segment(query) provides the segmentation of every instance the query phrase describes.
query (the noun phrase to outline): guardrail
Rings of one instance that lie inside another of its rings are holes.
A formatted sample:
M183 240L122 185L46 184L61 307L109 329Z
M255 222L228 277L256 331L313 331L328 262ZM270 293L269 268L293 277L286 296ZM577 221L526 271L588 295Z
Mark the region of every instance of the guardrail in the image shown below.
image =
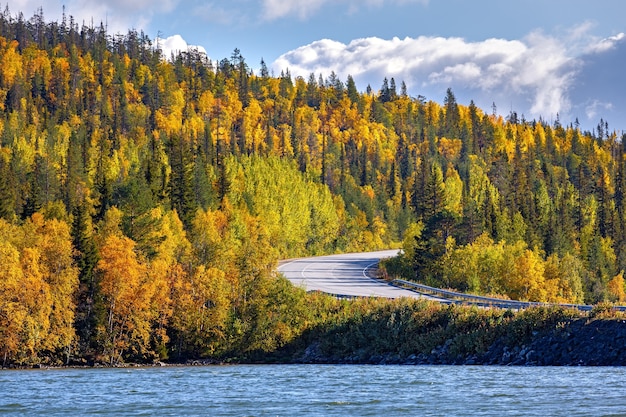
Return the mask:
M435 296L444 300L448 303L463 304L470 304L485 307L494 307L518 310L538 306L546 306L557 305L563 307L577 309L581 311L591 311L593 306L589 305L573 304L556 304L533 302L526 302L511 300L506 300L495 298L455 292L432 287L417 283L400 279L393 279L390 284L407 289L426 295ZM626 306L615 306L614 309L620 311L626 311Z

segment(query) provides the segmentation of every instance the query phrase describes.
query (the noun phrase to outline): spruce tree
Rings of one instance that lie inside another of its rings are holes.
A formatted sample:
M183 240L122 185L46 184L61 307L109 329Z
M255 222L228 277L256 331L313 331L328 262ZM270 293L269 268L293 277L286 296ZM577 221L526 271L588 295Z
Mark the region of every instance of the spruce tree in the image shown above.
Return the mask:
M74 261L79 270L79 288L77 296L77 307L75 324L77 333L81 340L82 348L86 349L94 343L95 329L97 321L98 285L95 274L95 270L99 257L92 230L88 203L84 199L79 201L72 211L73 218L71 232L74 249Z
M191 153L187 143L179 135L173 135L170 140L169 149L169 154L171 170L171 178L169 184L169 196L172 209L176 210L180 218L187 229L191 228L191 222L194 215L196 207L193 187L194 183L193 179L192 162Z

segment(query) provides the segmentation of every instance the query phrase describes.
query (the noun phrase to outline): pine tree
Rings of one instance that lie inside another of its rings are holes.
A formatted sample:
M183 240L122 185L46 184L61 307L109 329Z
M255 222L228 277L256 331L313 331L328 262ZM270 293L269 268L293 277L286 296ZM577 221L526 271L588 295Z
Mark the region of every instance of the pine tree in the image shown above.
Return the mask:
M448 88L444 100L445 115L444 119L443 132L442 136L450 138L459 138L459 130L460 116L457 101L451 89L452 88Z
M79 272L79 288L77 296L76 329L84 349L95 342L95 329L97 321L98 295L98 285L94 272L99 259L99 255L96 247L87 201L81 200L73 209L73 219L71 232L74 249L74 260Z
M348 74L346 90L347 88L347 95L349 99L350 99L352 103L358 103L360 98L359 95L355 82L352 76Z
M441 166L437 162L433 162L430 167L425 188L424 214L426 219L434 217L443 210L445 203L445 193L443 175Z
M190 228L192 219L195 213L196 205L194 197L192 162L190 151L186 142L178 135L174 135L170 140L169 149L171 172L171 178L169 184L169 195L172 208L176 211L186 228Z
M389 85L388 79L385 77L383 81L379 95L379 101L383 103L387 103L387 102L391 101L392 97L391 92Z

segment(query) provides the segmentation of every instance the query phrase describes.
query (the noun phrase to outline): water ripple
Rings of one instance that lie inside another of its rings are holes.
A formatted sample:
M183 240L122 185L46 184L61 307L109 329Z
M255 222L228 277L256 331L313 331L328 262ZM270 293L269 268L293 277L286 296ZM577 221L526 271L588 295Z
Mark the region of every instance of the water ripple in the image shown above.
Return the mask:
M290 416L295 415L318 416L409 416L468 415L483 416L520 415L585 416L624 416L626 408L626 371L622 368L582 368L409 366L257 365L233 366L144 368L140 369L80 369L0 371L0 415L39 415L62 416L71 415L134 416L152 415L173 416Z

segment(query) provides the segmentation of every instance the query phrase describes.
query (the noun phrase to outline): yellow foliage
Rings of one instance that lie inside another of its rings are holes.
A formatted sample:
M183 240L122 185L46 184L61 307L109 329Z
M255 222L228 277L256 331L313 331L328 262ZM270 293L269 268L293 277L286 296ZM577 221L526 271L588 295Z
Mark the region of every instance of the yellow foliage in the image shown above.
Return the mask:
M68 348L75 338L74 327L75 309L74 296L78 286L78 270L74 265L72 239L70 233L70 228L67 223L55 219L45 220L38 212L31 217L32 224L35 228L34 232L38 240L37 247L40 254L39 266L42 272L44 280L49 289L51 309L49 316L50 324L50 332L46 340L45 347L49 349ZM28 227L27 223L24 227Z
M546 134L543 126L540 122L535 125L535 137L541 147L545 147L546 145Z
M23 307L28 313L25 318L23 326L23 339L21 344L21 348L28 357L35 357L37 352L41 349L42 345L47 342L48 333L50 329L50 317L52 310L51 292L49 286L45 281L43 272L40 263L40 254L37 249L25 248L22 253L22 257L21 261L23 273L23 277L17 295Z
M460 218L463 213L463 204L462 200L463 194L463 183L458 173L451 164L446 171L445 186L445 208L451 212L457 214Z
M410 260L414 259L415 255L415 250L416 240L421 238L422 233L424 229L424 226L422 222L418 223L411 223L405 231L404 234L404 239L402 245L404 256L405 258Z
M209 336L223 339L229 312L230 304L229 296L231 292L230 286L223 271L216 268L205 269L204 266L200 266L196 272L194 280L195 306L198 316L197 329L207 333Z
M13 40L8 43L4 43L0 46L2 49L0 59L0 68L2 68L0 74L2 77L2 84L5 86L10 86L14 83L16 78L22 74L23 68L22 56L17 50L18 44L17 40Z
M609 295L611 301L616 302L623 303L626 299L625 283L623 275L623 271L622 271L610 280L607 285L607 288Z
M539 251L528 249L522 240L513 244L495 243L488 235L483 234L470 244L455 248L447 255L443 276L445 284L464 291L486 294L500 294L516 300L547 302L577 303L582 301L582 263L568 254L562 258L552 255L545 261ZM405 242L405 253L411 254L407 247Z
M265 132L263 128L262 115L262 109L257 99L252 98L244 113L243 120L245 136L245 144L246 148L254 153L258 153L264 145Z
M154 290L151 283L146 281L147 273L146 265L138 260L134 251L134 242L128 238L110 234L105 240L104 244L100 249L101 258L97 266L97 270L100 276L100 291L105 303L106 319L105 326L100 328L101 336L104 340L104 355L112 364L120 361L123 354L131 349L140 354L147 352L149 348L151 320L152 316L151 301Z
M69 144L70 138L72 132L72 128L67 122L63 122L63 123L57 126L57 135L56 140L54 143L52 159L55 168L59 171L66 167L66 160L69 148Z
M193 222L194 239L192 243L197 256L203 264L218 263L222 263L232 257L225 255L229 252L224 246L229 243L229 238L228 219L226 215L223 211L212 211L210 210L204 211L199 210Z
M450 162L454 162L460 154L462 143L461 139L449 139L444 137L440 137L438 143L439 153Z
M149 287L151 297L150 302L150 319L152 324L151 339L156 347L161 359L166 359L166 344L170 341L166 331L174 311L172 296L174 288L172 279L180 268L180 264L168 264L165 260L157 259L148 266L145 285Z
M528 150L535 147L535 138L532 131L530 127L524 125L517 128L521 130L521 134L518 133L520 143L520 147L523 152L528 152Z
M460 218L454 236L468 245L457 246L452 236L427 254L434 256L431 278L463 290L550 302L579 302L606 298L623 303L625 290L620 255L623 207L618 207L621 156L616 132L597 137L541 122L511 123L474 107L458 106L460 119L448 127L447 108L435 102L402 95L384 103L374 94L341 94L333 85L296 78L294 87L287 77L259 77L236 66L217 71L190 53L174 63L134 48L121 55L107 47L59 44L43 50L33 43L0 38L0 167L9 187L2 188L2 215L16 223L0 220L0 352L16 362L35 362L43 352L55 354L95 343L112 363L127 355L167 354L169 334L179 338L176 345L200 355L219 353L226 345L253 341L261 349L273 349L298 335L287 285L269 279L275 258L387 247L404 237L405 259L415 260L417 251L433 249L431 236L420 236L432 213L424 209L428 168L435 164L436 206ZM94 239L101 258L94 277L91 269L98 259L95 253L86 267L71 240L72 211L79 203L88 208L86 234ZM90 311L98 311L99 333L77 344L74 328ZM185 211L184 227L173 206ZM41 211L24 220L34 204ZM83 271L79 290L77 261ZM511 164L518 149L522 157ZM81 317L74 317L79 302Z
M375 197L375 193L373 189L370 185L365 185L367 186L362 187L362 192L365 197L371 200L374 200Z
M30 170L32 165L34 164L34 160L36 153L35 147L33 142L28 139L25 135L21 135L16 137L13 144L15 162L22 166L26 170Z
M21 302L19 294L22 287L23 279L23 274L18 250L11 244L4 240L0 240L0 281L0 351L4 358L13 356L17 354L23 341L21 337L22 333L22 329L27 316L27 312L25 307Z
M508 156L509 160L512 160L515 150L515 140L507 138L504 127L500 124L494 124L494 147L496 152L505 152Z
M201 116L205 118L209 118L213 111L213 108L215 103L215 99L213 94L209 89L203 92L198 100L198 110Z
M514 271L512 275L514 280L511 283L511 290L509 293L514 299L537 301L542 302L547 301L547 291L544 278L544 265L541 256L534 251L526 249L521 256L516 259Z
M105 218L99 226L99 231L98 236L102 239L101 244L104 244L104 239L112 235L120 237L123 235L120 229L120 226L123 215L123 212L114 206L109 209L105 214Z
M582 279L580 275L582 268L581 262L569 254L560 259L557 254L551 254L545 262L545 269L544 274L547 291L547 301L557 303L583 303Z

